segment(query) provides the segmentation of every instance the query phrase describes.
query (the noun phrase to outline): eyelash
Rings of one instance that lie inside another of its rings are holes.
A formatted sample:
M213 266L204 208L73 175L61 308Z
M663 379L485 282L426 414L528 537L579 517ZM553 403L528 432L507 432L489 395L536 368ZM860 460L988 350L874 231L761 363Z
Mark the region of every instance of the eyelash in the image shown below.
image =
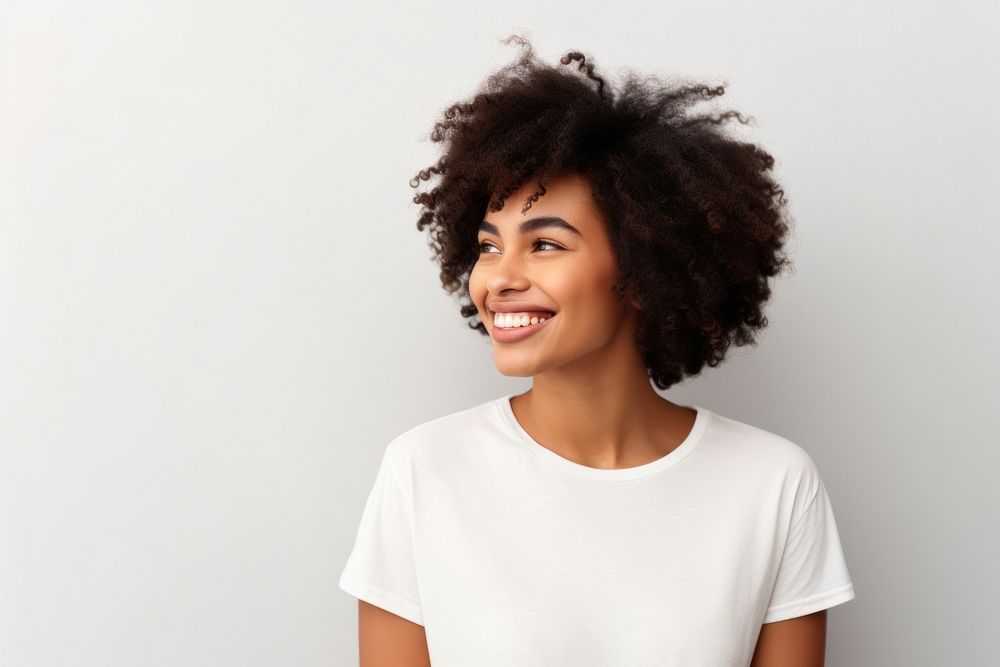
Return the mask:
M545 244L553 246L556 250L562 250L563 248L557 244L553 242L542 239L538 239L533 243L533 247L534 247L540 244ZM488 245L492 247L496 247L493 244L487 241L483 241L478 244L479 253L483 255L483 248ZM492 254L491 252L486 254Z

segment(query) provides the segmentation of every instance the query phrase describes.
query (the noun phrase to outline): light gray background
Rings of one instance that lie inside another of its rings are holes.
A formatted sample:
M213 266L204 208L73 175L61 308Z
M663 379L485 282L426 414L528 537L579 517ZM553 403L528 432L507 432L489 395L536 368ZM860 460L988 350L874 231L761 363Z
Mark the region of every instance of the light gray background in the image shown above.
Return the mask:
M569 49L583 49L610 78L623 67L729 82L721 102L758 120L743 132L773 153L797 224L790 246L797 270L778 281L762 342L666 394L782 434L804 446L817 462L832 498L858 598L829 612L828 665L861 666L999 664L994 632L1000 623L998 445L997 182L997 3L768 3L525 3L117 2L20 2L4 5L0 126L0 664L7 666L348 665L356 662L356 600L336 588L384 445L398 433L420 422L529 386L530 380L498 375L486 340L469 331L438 283L407 180L439 155L426 135L443 109L517 54L498 40L522 30L549 63Z

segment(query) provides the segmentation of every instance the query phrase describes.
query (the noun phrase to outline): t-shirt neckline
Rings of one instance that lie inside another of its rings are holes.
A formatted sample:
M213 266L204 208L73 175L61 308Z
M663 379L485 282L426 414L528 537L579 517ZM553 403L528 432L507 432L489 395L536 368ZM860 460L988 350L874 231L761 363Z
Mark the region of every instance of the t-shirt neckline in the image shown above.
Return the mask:
M696 410L695 422L684 440L669 453L653 461L634 467L614 469L595 468L575 462L560 455L535 441L517 420L510 402L513 393L508 393L494 402L502 420L519 441L544 460L567 472L586 478L605 481L628 481L647 477L673 467L688 455L700 443L707 428L711 413L708 409L696 404L685 406Z

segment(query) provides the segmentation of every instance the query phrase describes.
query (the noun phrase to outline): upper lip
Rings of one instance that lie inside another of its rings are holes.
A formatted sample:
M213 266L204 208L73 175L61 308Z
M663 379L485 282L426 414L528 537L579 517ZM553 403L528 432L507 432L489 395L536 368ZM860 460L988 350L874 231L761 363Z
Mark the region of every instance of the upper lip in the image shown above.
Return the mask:
M506 302L493 302L487 303L487 307L493 312L503 313L541 311L554 313L556 311L550 308L524 302L510 301Z

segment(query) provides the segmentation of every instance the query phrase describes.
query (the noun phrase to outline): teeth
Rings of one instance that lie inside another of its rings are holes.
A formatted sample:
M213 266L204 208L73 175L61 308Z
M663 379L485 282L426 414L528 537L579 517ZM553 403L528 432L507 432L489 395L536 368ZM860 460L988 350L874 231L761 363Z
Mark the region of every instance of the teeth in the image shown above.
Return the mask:
M527 326L544 322L547 318L543 316L513 315L514 314L495 313L494 320L494 325L503 328L514 328Z

